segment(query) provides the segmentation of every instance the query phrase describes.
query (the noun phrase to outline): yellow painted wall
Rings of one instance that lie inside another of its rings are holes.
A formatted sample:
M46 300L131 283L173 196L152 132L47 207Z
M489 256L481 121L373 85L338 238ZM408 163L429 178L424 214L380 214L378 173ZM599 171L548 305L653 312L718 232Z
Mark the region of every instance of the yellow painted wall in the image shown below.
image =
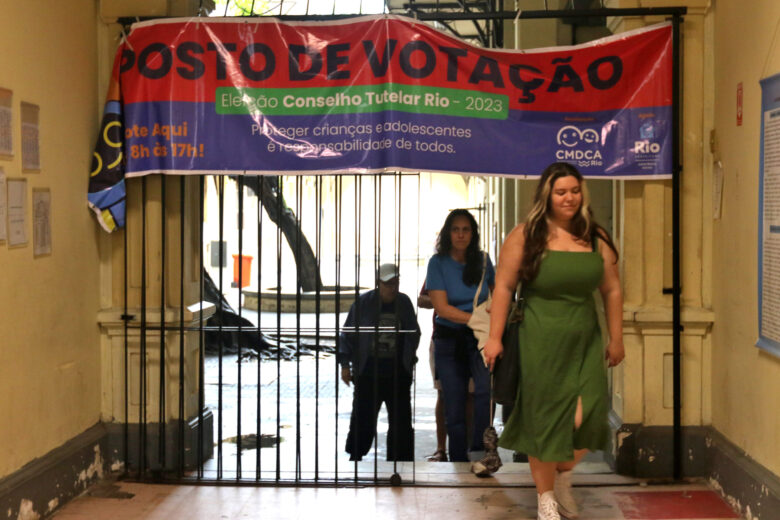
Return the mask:
M52 255L34 258L31 238L32 226L28 220L27 231L30 242L26 247L9 249L6 243L0 243L0 444L0 478L9 474L89 428L100 419L100 364L98 327L95 319L98 308L98 264L97 237L100 231L86 205L88 171L97 129L99 100L105 94L97 90L96 2L92 0L71 0L67 2L0 0L0 87L13 90L13 123L14 157L0 162L7 176L27 178L28 218L34 187L50 188L52 203ZM20 104L23 100L40 106L40 173L22 174L21 165Z
M715 126L718 138L718 154L723 164L724 178L722 218L714 222L713 263L713 296L716 317L713 329L713 426L760 463L780 475L780 359L764 353L754 346L758 334L757 323L757 243L761 96L759 79L780 72L780 44L776 32L780 17L780 4L775 0L720 0L715 7ZM736 126L736 91L740 81L744 89L744 117L742 126Z

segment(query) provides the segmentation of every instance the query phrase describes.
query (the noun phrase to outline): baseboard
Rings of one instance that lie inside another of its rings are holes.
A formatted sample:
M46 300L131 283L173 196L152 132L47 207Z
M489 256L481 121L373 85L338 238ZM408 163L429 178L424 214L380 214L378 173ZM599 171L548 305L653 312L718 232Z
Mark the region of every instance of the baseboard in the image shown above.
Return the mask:
M12 474L0 480L0 518L44 518L93 484L114 472L138 470L138 442L140 429L137 424L126 425L117 423L98 423L61 446L30 462ZM185 470L195 469L199 458L196 447L200 438L203 447L200 460L205 461L213 456L213 414L205 412L202 424L197 417L184 424L184 450L179 449L181 430L178 422L168 423L165 429L166 451L169 455L162 465L158 450L161 428L156 424L148 424L146 432L146 452L144 470L150 472L160 471L173 473L182 468L182 460ZM127 445L134 448L125 450L125 432L127 432ZM203 425L203 435L199 433L199 424Z
M747 519L780 520L780 478L750 457L716 430L710 429L708 439L711 467L708 477L710 484L719 490L726 500Z
M141 428L137 423L125 425L121 423L111 423L108 428L111 449L118 459L127 461L127 470L132 473L137 471L150 472L175 473L181 469L190 470L197 468L198 461L205 461L213 457L214 446L213 431L213 414L209 411L205 411L202 420L202 431L199 427L201 421L196 417L184 423L183 432L180 428L181 422L175 421L165 424L165 441L161 451L160 441L162 430L159 423L148 423L145 427L145 441L143 449L139 441L142 435ZM200 453L196 450L200 439L202 448ZM183 444L179 441L183 434ZM138 463L143 459L143 464Z
M780 478L750 457L716 430L708 426L682 428L682 476L706 478L723 496L728 502L746 518L760 518L764 520L780 520ZM615 466L617 474L650 479L671 479L673 474L672 426L623 425L613 428L615 447Z
M99 423L41 457L33 460L14 473L0 480L0 512L8 518L37 518L46 516L102 478L111 470L112 461L108 444L108 437L106 427Z
M613 435L616 472L621 475L653 479L666 479L673 477L673 428L669 426L646 426L639 424L624 424L615 430ZM710 428L693 426L682 428L682 451L683 457L681 470L683 477L706 477L709 473L709 456L706 441Z

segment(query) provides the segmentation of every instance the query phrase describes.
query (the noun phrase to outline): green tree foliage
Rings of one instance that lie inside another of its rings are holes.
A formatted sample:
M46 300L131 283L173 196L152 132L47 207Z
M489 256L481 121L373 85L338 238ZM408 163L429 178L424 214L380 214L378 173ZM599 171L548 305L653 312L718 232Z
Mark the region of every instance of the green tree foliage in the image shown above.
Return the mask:
M215 8L210 15L213 16L246 16L259 15L268 11L272 6L268 0L214 0ZM272 3L278 4L276 1Z

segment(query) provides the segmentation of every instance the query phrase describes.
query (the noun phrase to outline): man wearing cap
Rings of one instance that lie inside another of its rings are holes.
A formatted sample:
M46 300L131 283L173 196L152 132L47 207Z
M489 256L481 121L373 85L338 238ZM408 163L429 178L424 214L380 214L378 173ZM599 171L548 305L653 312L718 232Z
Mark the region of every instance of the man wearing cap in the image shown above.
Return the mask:
M362 294L351 307L342 331L338 348L338 360L341 365L341 378L348 385L354 381L353 403L346 448L351 460L359 461L367 454L373 444L379 410L384 402L388 415L387 460L412 461L414 443L411 416L411 390L413 367L417 360L416 354L420 333L413 306L408 296L399 292L398 267L391 263L381 264L377 276L378 288Z

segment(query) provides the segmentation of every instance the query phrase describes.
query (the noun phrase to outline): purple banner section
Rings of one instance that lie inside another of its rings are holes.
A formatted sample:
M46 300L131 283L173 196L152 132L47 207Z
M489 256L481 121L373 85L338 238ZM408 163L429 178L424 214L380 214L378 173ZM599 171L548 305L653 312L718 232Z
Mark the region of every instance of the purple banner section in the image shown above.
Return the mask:
M423 171L512 176L537 176L551 162L562 161L573 163L585 176L607 178L662 178L671 176L670 154L662 152L671 146L671 106L581 113L510 111L508 119L501 121L392 111L388 112L318 116L258 116L217 114L212 103L172 102L145 102L125 105L125 151L127 159L127 176L161 173L193 174L202 173L250 174L305 173L309 174L384 171Z

